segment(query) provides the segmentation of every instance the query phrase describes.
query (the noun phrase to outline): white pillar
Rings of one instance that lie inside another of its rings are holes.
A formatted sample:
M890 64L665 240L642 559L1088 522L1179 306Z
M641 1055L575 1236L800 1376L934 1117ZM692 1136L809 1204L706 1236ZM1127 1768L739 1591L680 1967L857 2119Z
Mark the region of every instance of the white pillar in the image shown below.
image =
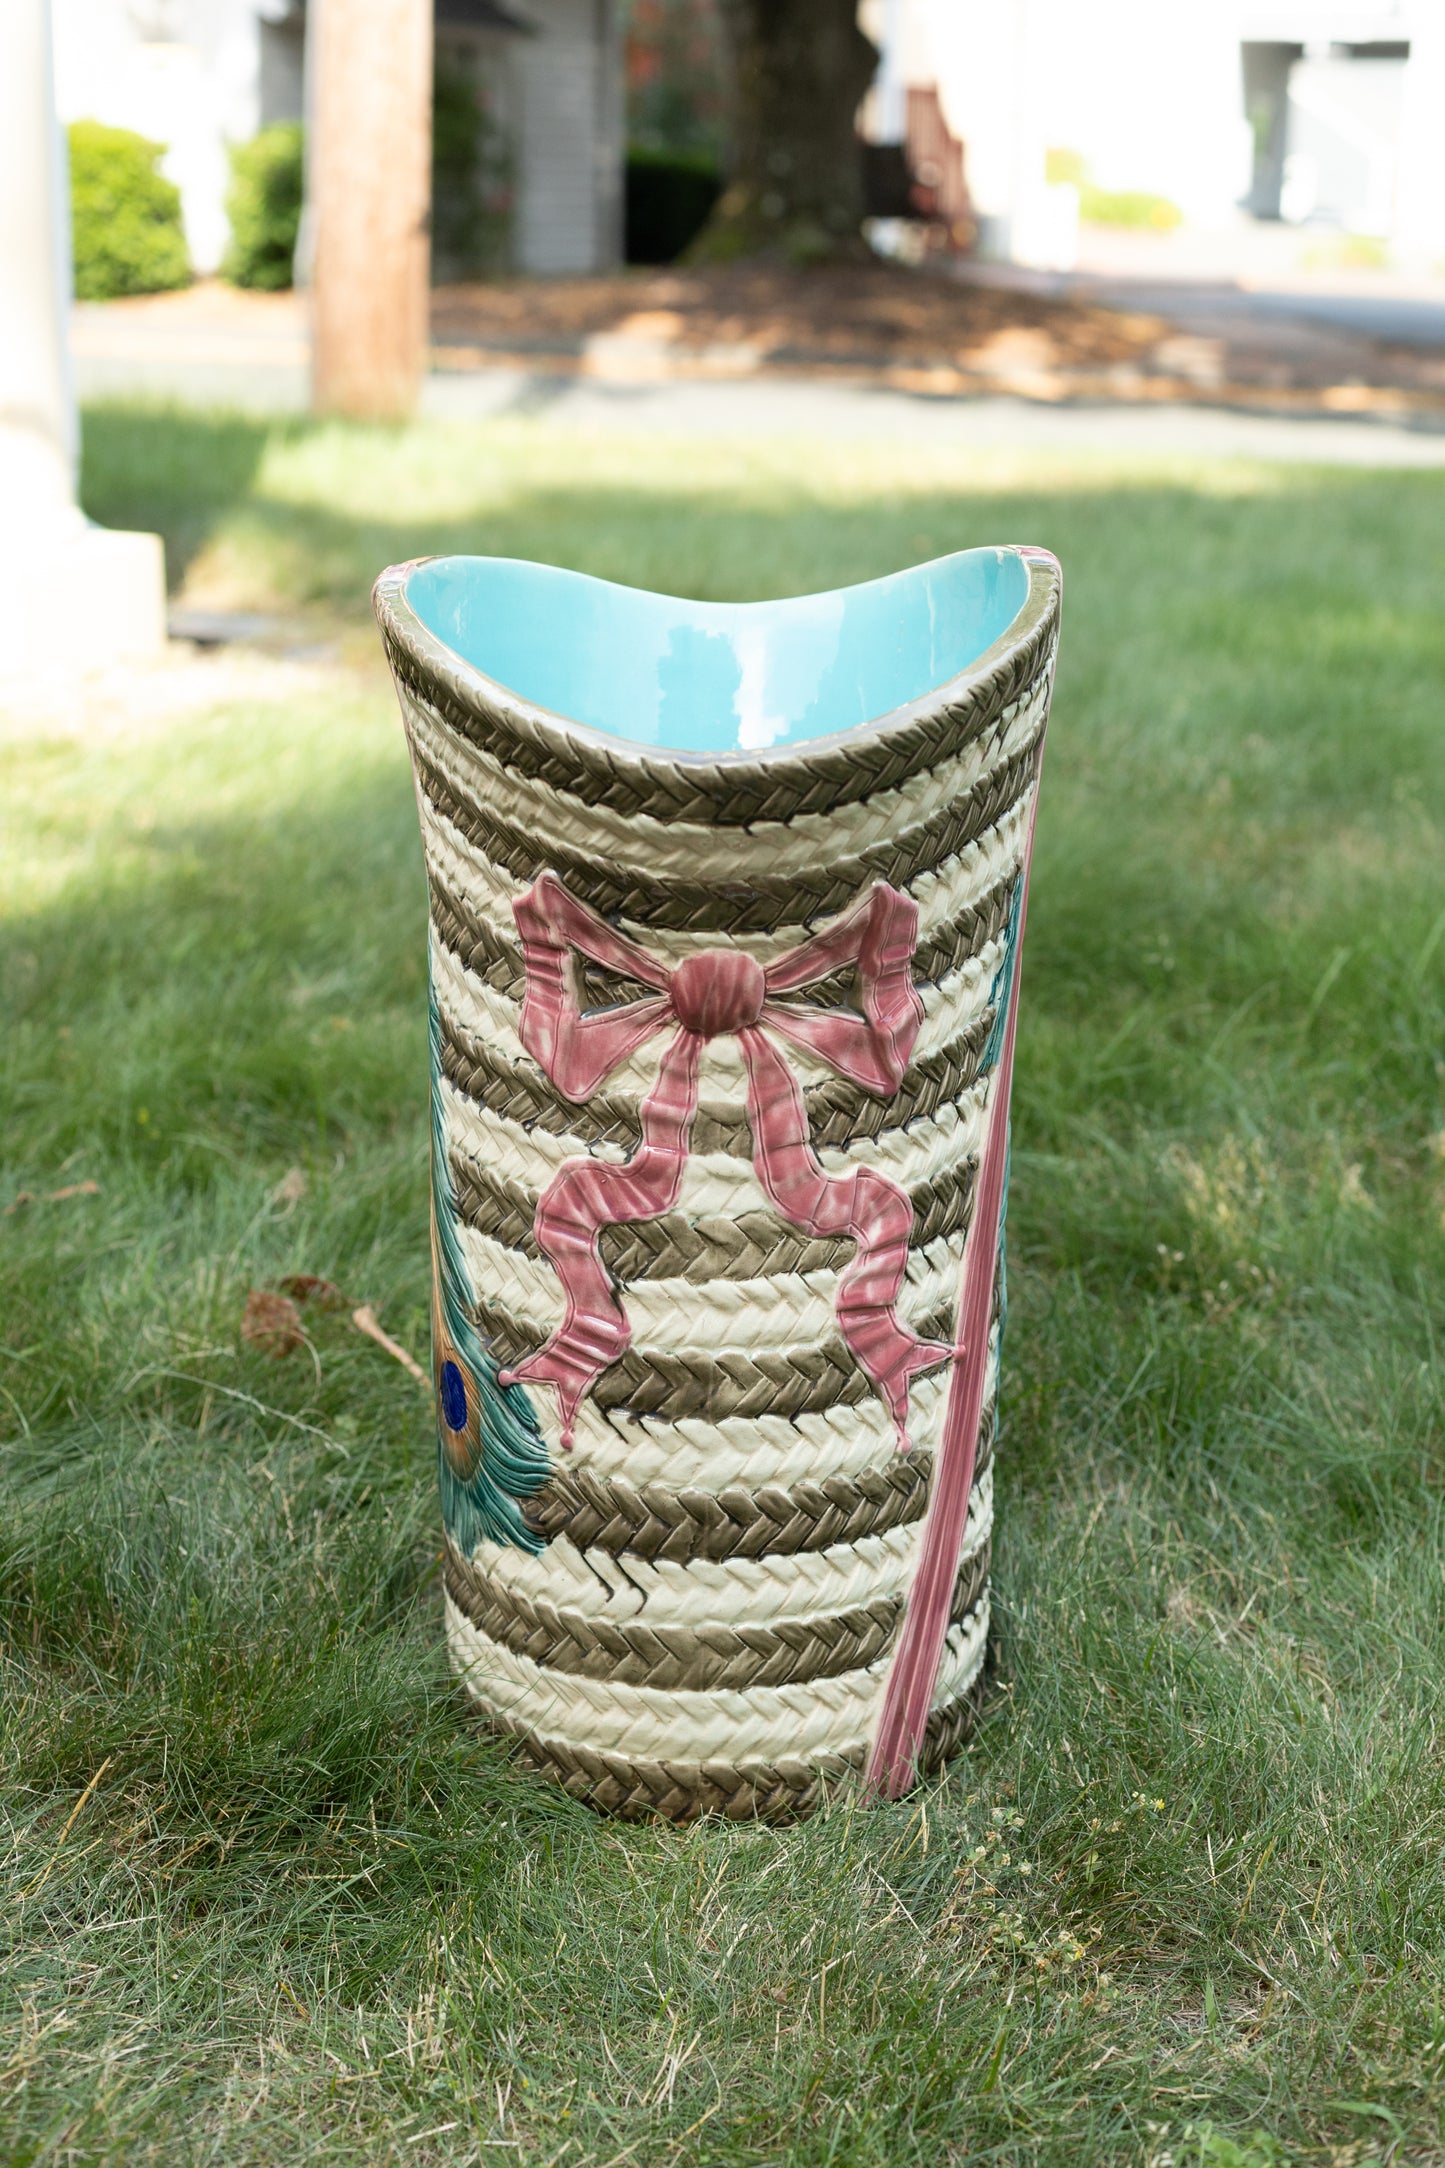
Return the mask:
M904 53L904 0L883 0L874 37L879 50L879 62L874 81L874 140L881 145L902 145L907 139L907 80Z
M68 185L55 109L48 0L7 0L0 71L0 295L0 590L6 598L0 638L0 675L25 674L54 665L71 670L159 652L165 637L164 564L159 536L111 533L89 525L75 503L76 420L65 345L70 294Z
M1445 9L1440 0L1429 0L1414 11L1404 88L1397 190L1397 211L1394 240L1397 256L1410 267L1436 272L1445 261Z
M978 253L984 258L1058 269L1072 269L1077 249L1078 196L1072 187L1050 187L1047 181L1048 78L1058 65L1056 46L1060 10L1053 0L914 0L926 24L926 40L944 114L954 135L964 144L966 180L979 226Z

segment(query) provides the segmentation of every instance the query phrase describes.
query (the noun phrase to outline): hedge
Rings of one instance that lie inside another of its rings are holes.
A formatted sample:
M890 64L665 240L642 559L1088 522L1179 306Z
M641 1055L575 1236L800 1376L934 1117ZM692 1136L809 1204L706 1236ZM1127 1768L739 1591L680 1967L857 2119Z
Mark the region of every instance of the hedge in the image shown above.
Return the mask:
M250 142L230 149L232 177L226 205L231 225L231 240L221 268L223 277L239 287L274 291L291 287L303 192L303 129L300 121L282 121L266 126Z
M628 151L625 172L625 259L632 264L660 264L672 262L683 253L703 227L721 192L722 183L715 164L708 158L632 146Z
M131 131L83 119L70 125L69 140L74 286L77 297L91 301L176 288L189 284L191 269L182 223L180 191L155 169L165 147Z

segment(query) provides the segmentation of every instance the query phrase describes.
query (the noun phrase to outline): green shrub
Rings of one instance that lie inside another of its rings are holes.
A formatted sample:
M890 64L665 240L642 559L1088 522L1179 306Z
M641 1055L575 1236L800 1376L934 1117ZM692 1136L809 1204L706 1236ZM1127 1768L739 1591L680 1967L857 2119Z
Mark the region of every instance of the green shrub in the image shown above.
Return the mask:
M634 146L628 149L625 172L625 259L632 264L661 264L676 261L703 228L723 188L715 160L705 154L689 154Z
M1045 179L1050 185L1070 184L1082 187L1087 180L1087 165L1081 152L1065 147L1053 147L1045 151Z
M74 283L77 297L92 300L177 288L189 283L191 270L182 224L180 191L155 169L165 147L133 132L84 119L70 125L69 137Z
M1045 179L1051 184L1072 184L1078 188L1080 217L1086 222L1112 226L1169 230L1181 224L1183 215L1178 206L1163 196L1140 190L1110 191L1091 182L1086 161L1080 151L1065 147L1051 147L1045 153Z
M239 287L273 291L291 287L303 196L303 129L300 122L282 121L262 129L250 142L230 149L232 179L226 205L231 227L231 240L222 265L222 276Z
M1183 214L1177 205L1162 196L1143 191L1108 191L1086 182L1080 189L1080 217L1090 223L1112 226L1169 230L1181 224Z

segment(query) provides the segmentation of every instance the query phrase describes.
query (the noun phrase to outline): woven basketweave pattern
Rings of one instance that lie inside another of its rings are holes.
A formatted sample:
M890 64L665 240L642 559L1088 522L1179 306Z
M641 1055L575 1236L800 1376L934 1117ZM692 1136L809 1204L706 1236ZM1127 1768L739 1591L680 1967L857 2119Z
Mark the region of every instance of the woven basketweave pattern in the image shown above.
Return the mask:
M702 952L740 951L765 971L886 884L918 912L909 970L924 1016L896 1091L869 1089L802 1046L785 1049L812 1147L828 1174L875 1167L913 1210L897 1322L924 1343L952 1342L962 1255L975 1203L997 988L1015 907L1050 686L1059 604L1054 568L1031 561L1029 599L1007 636L961 679L873 726L774 754L704 758L645 751L546 715L472 670L431 636L405 603L406 566L379 581L375 599L412 749L429 883L438 1135L445 1135L435 1202L466 1270L471 1324L503 1383L564 1329L565 1296L538 1212L564 1165L634 1163L667 1034L627 1054L587 1093L569 1097L523 1036L529 965L514 907L550 879L671 974ZM782 1817L804 1813L863 1767L925 1522L948 1396L948 1367L913 1376L907 1400L908 1451L834 1310L855 1242L790 1219L761 1184L737 1040L720 1035L702 1046L686 1165L667 1209L601 1226L596 1249L627 1319L627 1345L600 1369L570 1420L550 1383L522 1385L551 1471L522 1497L515 1541L448 1539L444 1576L451 1656L486 1719L576 1798L615 1815ZM979 1705L987 1643L996 1333L966 1532L920 1769L939 1765L965 1738ZM576 961L581 1005L599 1011L654 998L632 966ZM822 1015L856 1004L853 966L809 983L797 1003Z

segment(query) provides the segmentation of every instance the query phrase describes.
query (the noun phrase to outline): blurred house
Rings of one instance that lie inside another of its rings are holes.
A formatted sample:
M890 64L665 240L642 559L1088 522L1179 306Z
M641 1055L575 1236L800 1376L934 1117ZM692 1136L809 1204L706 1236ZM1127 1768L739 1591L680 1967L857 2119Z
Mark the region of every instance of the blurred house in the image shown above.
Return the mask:
M1057 169L1065 160L1095 193L1151 200L1194 225L1226 225L1243 215L1376 238L1401 261L1445 265L1445 6L1438 0L1103 0L862 0L861 17L883 54L865 125L875 143L898 142L938 164L939 125L964 149L967 190L980 251L997 259L1068 266L1069 190ZM926 120L930 144L913 143L919 120ZM924 90L936 96L937 116L917 101Z
M136 130L167 145L163 168L180 188L188 242L198 271L215 270L227 246L228 146L247 141L265 124L305 116L306 0L52 0L58 100L62 121L89 117ZM609 267L620 258L623 137L621 36L616 0L435 0L438 64L467 71L483 93L489 126L502 133L510 177L510 260L518 269L540 273L585 272Z
M503 140L511 178L510 262L517 270L541 275L591 272L611 268L622 259L622 166L625 152L623 42L618 0L434 0L438 66L461 67L473 75L491 123Z

